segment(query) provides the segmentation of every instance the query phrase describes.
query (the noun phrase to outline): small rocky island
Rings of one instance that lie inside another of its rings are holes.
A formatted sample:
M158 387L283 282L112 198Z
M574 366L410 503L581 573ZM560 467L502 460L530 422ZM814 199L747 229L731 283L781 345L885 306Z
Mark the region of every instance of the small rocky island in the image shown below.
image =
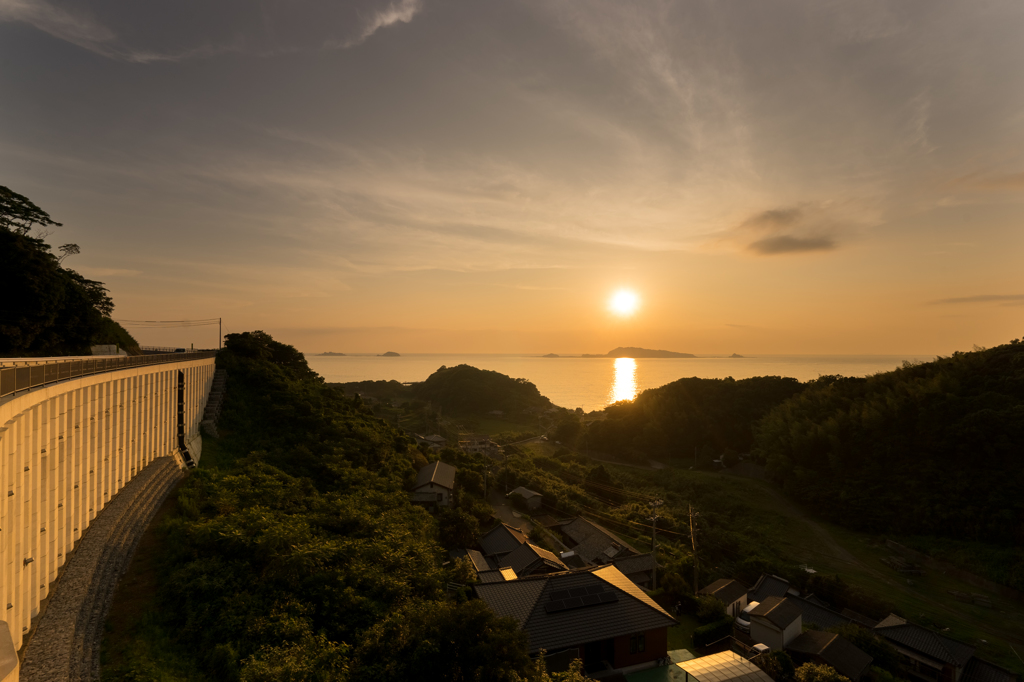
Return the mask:
M736 353L734 353L728 357L732 358L742 358L746 357Z
M389 351L377 356L380 357L400 357L400 354L396 352L390 351Z
M319 356L345 356L345 354L344 353L334 352L324 352L319 354Z
M557 358L561 357L557 354L551 353L544 355L540 357L547 358Z
M583 354L582 357L589 358L617 358L621 357L634 358L695 358L696 356L692 354L663 350L653 350L634 347L619 347L603 355L589 354Z

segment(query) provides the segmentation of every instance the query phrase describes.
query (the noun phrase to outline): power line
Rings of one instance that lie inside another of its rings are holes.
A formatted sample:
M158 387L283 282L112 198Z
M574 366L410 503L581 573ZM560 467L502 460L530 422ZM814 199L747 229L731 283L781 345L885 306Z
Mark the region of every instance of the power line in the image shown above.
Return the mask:
M171 320L167 321L147 320L131 320L119 319L115 321L124 326L128 326L140 328L170 328L191 327L220 325L221 318L206 318L208 319L188 320Z

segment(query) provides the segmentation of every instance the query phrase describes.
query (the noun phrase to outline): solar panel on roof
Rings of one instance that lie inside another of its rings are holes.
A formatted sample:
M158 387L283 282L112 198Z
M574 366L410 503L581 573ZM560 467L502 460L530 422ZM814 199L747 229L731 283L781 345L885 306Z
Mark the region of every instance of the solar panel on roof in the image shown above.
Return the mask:
M550 594L550 598L552 601L561 600L568 598L571 596L568 590L560 590L562 591L557 591Z
M586 588L589 594L597 594L605 591L605 587L602 585L594 585Z
M588 594L581 598L584 606L596 605L601 603L601 599L599 595L593 594Z
M584 588L573 588L569 590L571 597L580 597L584 596L588 593L587 588L583 587Z
M578 597L572 597L563 601L566 609L578 608L584 606L582 599Z
M610 592L605 592L600 595L601 603L612 603L618 601L618 597L616 593L608 591Z

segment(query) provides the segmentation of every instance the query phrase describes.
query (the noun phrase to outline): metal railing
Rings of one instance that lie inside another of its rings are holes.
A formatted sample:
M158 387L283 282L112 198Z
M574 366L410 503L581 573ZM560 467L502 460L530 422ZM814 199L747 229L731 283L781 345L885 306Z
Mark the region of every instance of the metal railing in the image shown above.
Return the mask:
M216 357L217 351L198 351L160 355L98 357L94 359L79 358L64 360L57 358L38 359L39 364L10 367L0 367L0 399L20 392L69 379L149 365L162 364ZM33 359L24 359L30 363Z

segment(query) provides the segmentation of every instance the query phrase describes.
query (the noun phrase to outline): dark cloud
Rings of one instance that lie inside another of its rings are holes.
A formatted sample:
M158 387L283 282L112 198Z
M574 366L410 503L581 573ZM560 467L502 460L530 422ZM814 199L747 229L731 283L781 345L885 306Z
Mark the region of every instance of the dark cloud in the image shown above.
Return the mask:
M750 227L762 229L775 229L793 226L799 222L803 216L803 212L800 208L794 207L768 210L752 217L743 223L743 227Z
M1004 305L1024 305L1024 294L1017 294L1015 295L980 295L965 297L960 297L941 299L929 302L932 305L957 304L992 303L1001 303Z
M759 240L749 244L748 249L759 255L777 255L795 253L802 253L818 251L827 251L835 249L836 245L833 239L829 237L798 237L786 235L780 235Z

